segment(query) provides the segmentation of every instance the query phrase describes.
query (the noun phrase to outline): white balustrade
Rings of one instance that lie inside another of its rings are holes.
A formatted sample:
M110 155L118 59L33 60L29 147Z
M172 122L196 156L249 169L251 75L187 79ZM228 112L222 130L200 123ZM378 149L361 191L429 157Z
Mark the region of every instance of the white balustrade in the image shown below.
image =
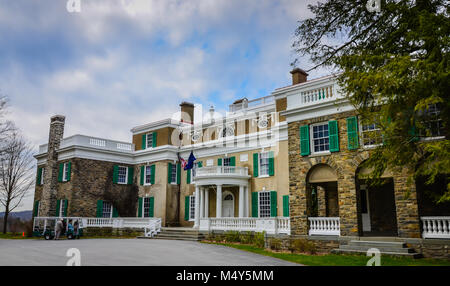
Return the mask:
M335 235L339 236L340 234L340 221L339 217L309 217L308 219L310 224L309 229L309 235Z
M261 106L266 104L273 103L274 103L274 96L270 95L268 96L267 96L248 101L247 99L243 101L229 106L230 112L234 112L245 109L249 109Z
M224 166L209 166L205 167L199 168L196 171L196 177L208 176L227 175L232 175L247 176L248 174L248 168L246 167Z
M422 237L425 238L435 238L450 239L450 216L433 216L429 217L421 217L423 230Z
M333 89L333 85L327 85L329 86L324 86L311 89L304 91L301 92L301 99L303 104L307 104L311 103L312 104L318 102L333 100L337 97L334 94Z
M290 225L288 217L260 218L244 218L226 217L224 218L208 218L200 219L200 230L205 231L212 231L216 230L227 231L245 231L262 232L264 231L268 234L290 234Z

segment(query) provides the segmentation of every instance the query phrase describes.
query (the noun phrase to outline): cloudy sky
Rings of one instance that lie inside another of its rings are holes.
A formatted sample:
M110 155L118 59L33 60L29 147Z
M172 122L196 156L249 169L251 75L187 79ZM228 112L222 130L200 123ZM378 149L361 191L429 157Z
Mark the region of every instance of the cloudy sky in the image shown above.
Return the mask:
M8 1L0 0L0 93L10 98L9 118L13 120L30 142L36 146L47 142L49 119L54 114L66 115L65 135L82 134L126 141L131 141L130 129L134 126L169 117L179 109L179 103L184 100L203 105L204 110L213 105L222 112L236 99L244 97L251 99L268 95L276 88L291 84L290 65L295 56L292 51L293 34L298 21L311 15L306 6L314 0L81 0L81 13L69 13L66 8L66 0L20 0ZM307 59L301 59L299 66L305 69L312 67ZM319 70L310 73L310 78L324 75L327 71Z

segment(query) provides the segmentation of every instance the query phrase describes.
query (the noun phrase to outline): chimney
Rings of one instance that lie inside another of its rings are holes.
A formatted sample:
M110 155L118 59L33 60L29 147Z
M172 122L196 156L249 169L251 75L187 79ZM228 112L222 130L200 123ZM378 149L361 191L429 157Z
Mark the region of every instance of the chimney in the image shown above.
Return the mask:
M297 85L295 84L303 83L307 81L307 78L308 74L303 70L299 68L295 68L290 72L292 75L292 85Z
M180 104L181 110L181 122L192 124L194 123L194 104L187 102L183 102Z
M50 127L48 144L47 157L47 163L45 167L44 178L44 184L42 192L42 199L40 205L40 216L54 216L56 211L56 198L58 174L58 158L57 151L59 147L64 134L65 116L60 115L56 115L50 118Z

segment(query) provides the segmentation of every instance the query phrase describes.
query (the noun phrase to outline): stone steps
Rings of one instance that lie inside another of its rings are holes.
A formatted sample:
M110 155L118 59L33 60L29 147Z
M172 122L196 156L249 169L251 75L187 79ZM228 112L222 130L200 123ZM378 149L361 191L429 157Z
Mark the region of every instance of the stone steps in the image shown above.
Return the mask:
M196 230L195 230L191 228L166 228L166 227L161 229L161 232L156 235L153 239L177 240L195 241L199 241L205 239L205 235ZM137 237L140 238L149 238L147 237Z
M388 255L392 256L403 257L419 258L422 256L415 252L413 248L408 248L404 242L382 241L370 241L352 240L347 244L341 244L338 249L332 250L332 253L355 253L366 254L369 249L374 248L378 249L382 255Z

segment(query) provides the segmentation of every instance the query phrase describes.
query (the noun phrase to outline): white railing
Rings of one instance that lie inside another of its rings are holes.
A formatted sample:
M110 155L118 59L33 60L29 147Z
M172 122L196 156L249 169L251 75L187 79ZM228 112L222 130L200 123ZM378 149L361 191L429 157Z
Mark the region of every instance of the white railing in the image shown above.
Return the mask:
M334 84L330 85L316 87L312 89L306 90L301 92L301 98L302 104L306 105L307 104L312 104L320 102L328 101L336 99L336 97L334 89Z
M158 234L161 230L161 219L154 219L156 220L152 220L148 226L144 227L144 233L145 237L153 237Z
M431 217L421 217L422 222L423 226L423 230L422 237L425 238L435 238L450 239L450 216L443 216L439 217L437 216L433 216Z
M229 217L225 218L204 218L200 219L200 230L209 232L217 230L226 231L245 231L262 232L264 231L268 234L290 234L290 222L288 217L259 218L240 218Z
M335 235L339 236L340 234L340 221L339 217L309 217L308 219L310 224L309 229L309 235Z
M246 167L224 166L209 166L205 167L197 168L196 173L196 177L210 176L225 175L231 175L248 176L248 168Z
M244 101L238 103L232 104L229 107L230 112L234 112L245 109L249 109L264 105L269 103L273 103L274 102L274 98L272 95L268 95L270 96L267 96L252 100L248 101L249 100L242 100Z

